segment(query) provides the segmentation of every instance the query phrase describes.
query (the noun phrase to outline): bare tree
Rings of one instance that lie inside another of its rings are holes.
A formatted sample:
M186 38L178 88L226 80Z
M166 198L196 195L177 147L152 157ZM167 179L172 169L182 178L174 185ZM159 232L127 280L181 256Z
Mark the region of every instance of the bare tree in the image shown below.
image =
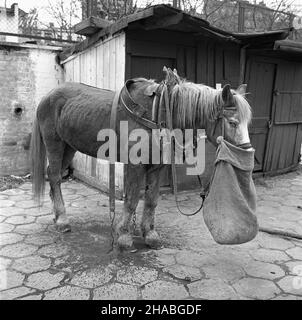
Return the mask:
M227 0L180 0L182 9L187 13L201 17L217 27L232 31L238 31L239 7L240 6L244 8L244 23L246 30L251 31L257 30L258 31L270 30L289 27L293 18L292 5L294 0L272 0L271 7L267 7L265 3L261 2L257 5L251 1Z
M45 8L48 13L54 20L55 25L57 25L59 29L61 34L58 36L62 37L63 33L67 34L69 39L71 39L71 35L73 31L73 27L76 23L80 21L81 4L81 0L48 0L48 6ZM56 32L56 28L54 28L53 32Z

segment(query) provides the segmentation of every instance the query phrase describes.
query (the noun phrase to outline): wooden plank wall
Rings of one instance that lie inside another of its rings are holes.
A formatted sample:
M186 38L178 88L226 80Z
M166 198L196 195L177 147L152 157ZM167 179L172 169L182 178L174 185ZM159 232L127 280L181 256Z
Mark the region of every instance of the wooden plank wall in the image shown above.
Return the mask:
M65 81L71 81L78 82L97 87L112 90L116 90L122 87L125 81L125 34L121 33L113 37L111 37L80 53L71 57L64 62L65 74ZM93 158L79 152L77 152L73 160L74 172L76 176L88 183L106 192L108 191L109 181L109 164L107 161ZM117 194L120 198L123 193L123 164L116 162L116 181Z
M302 94L302 64L291 61L279 61L278 66L275 83L275 89L277 94L274 94L272 116L272 126L269 135L265 161L264 170L267 174L272 174L285 172L298 165L299 155L301 151L302 133L302 114L301 110Z

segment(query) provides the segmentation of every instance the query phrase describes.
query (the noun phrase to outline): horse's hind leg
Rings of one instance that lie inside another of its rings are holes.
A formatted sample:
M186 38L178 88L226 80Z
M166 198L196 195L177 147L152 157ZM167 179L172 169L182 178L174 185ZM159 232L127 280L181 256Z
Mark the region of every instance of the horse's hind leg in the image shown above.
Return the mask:
M142 233L145 239L145 243L149 246L153 248L157 248L161 246L161 242L160 238L158 234L155 230L154 227L155 213L155 209L157 205L159 196L160 178L160 173L163 166L152 166L146 173L146 180L145 197L143 214L141 223L141 227Z
M52 200L53 204L53 210L55 217L55 222L57 227L60 231L65 232L70 231L69 219L67 217L63 199L61 189L62 174L63 168L62 168L66 144L62 141L55 140L51 143L46 140L46 144L47 156L49 164L47 170L48 177L50 185L50 196Z
M62 162L61 175L62 177L65 171L69 166L70 165L76 151L76 150L71 147L68 145L66 145L64 151L63 159Z
M125 194L124 207L123 214L121 220L117 225L116 230L118 236L117 243L118 247L121 248L128 249L132 247L133 243L131 232L131 228L133 216L135 213L138 202L139 202L140 190L144 177L145 170L144 166L134 166L129 164L124 166L125 176Z

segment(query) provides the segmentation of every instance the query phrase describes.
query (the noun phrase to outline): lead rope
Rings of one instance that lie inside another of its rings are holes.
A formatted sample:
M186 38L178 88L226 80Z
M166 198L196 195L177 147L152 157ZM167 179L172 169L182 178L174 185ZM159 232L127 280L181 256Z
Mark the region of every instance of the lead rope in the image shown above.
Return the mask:
M195 211L191 213L187 213L183 212L179 205L179 203L177 193L177 176L175 162L175 154L174 150L175 144L175 137L171 135L171 163L172 175L173 191L175 199L176 206L178 210L182 215L187 216L192 216L197 214L203 207L204 202L206 195L206 193L200 197L202 197L202 202L199 208ZM163 88L162 95L164 99L166 110L166 111L167 126L171 133L173 129L172 124L172 115L170 111L170 110L167 85L165 84L164 83Z

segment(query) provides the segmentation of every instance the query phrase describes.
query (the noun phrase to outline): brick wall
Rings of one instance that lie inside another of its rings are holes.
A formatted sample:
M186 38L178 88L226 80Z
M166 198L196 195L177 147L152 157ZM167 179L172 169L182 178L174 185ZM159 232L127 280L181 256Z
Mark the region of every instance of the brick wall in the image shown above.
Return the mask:
M55 57L60 48L56 47L51 48L32 45L22 45L16 44L0 43L0 175L21 175L29 173L29 141L35 109L42 97L60 83L63 82L63 72L60 66L56 62Z

